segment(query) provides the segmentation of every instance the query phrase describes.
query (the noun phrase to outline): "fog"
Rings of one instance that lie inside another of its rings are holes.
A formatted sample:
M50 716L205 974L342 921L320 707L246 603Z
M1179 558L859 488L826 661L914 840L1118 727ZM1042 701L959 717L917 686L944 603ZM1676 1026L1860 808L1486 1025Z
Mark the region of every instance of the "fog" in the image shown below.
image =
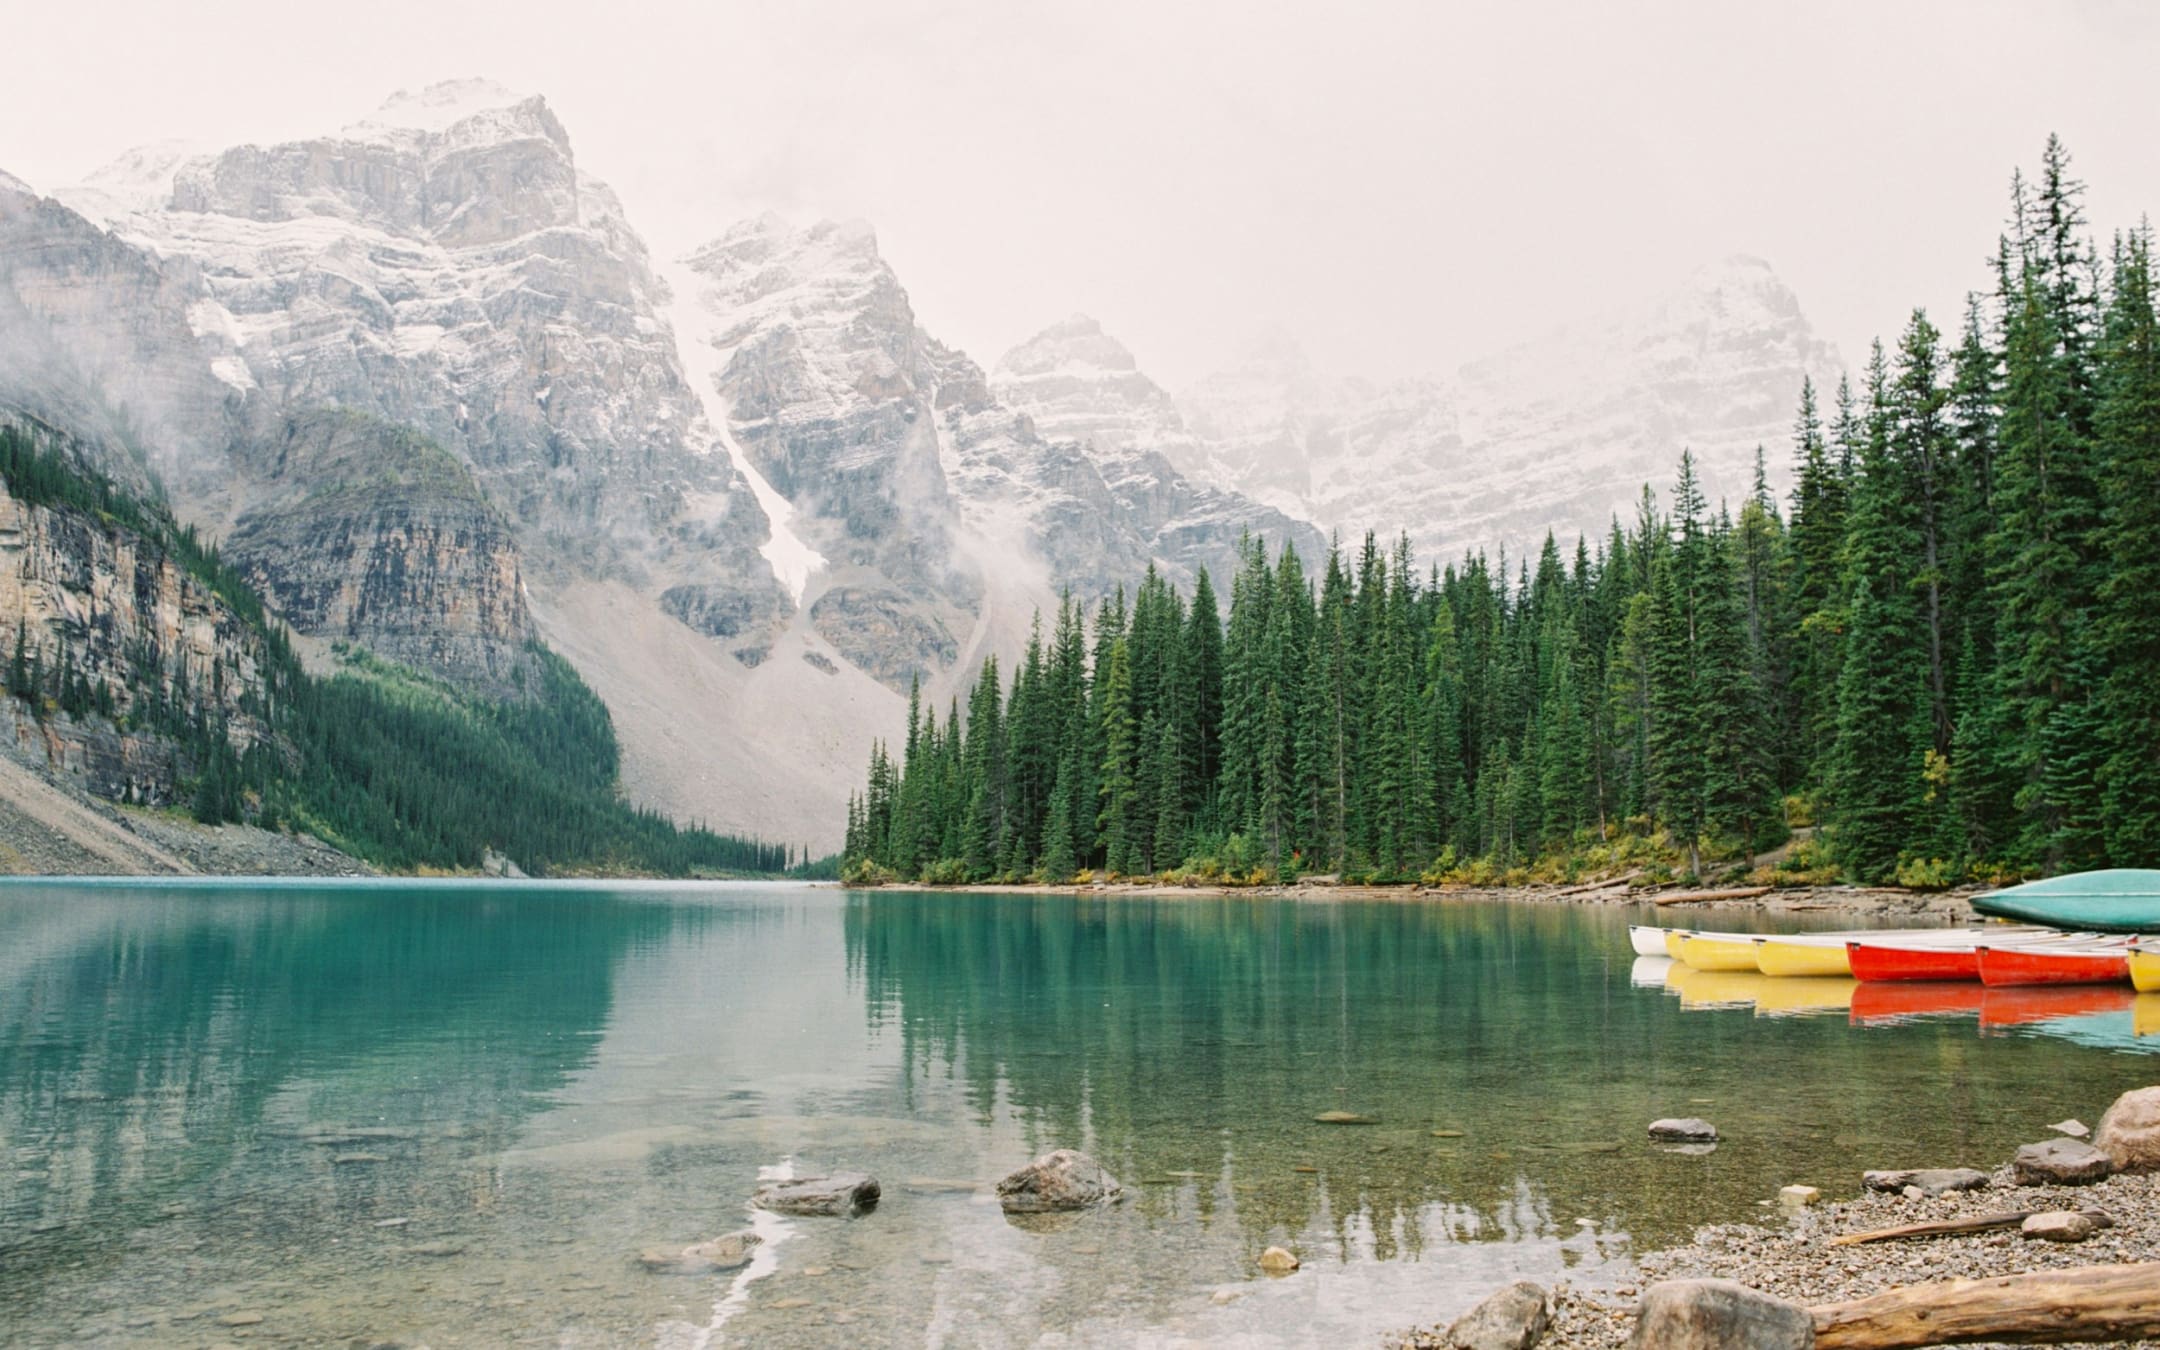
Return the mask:
M134 1L12 7L9 114L0 119L0 167L46 190L77 180L129 145L177 137L213 146L317 134L358 119L394 90L474 74L547 96L570 130L582 166L613 184L658 253L676 254L754 211L868 218L930 329L985 361L1071 310L1094 313L1172 388L1208 372L1264 330L1288 330L1327 368L1389 376L1438 370L1666 284L1701 263L1737 251L1768 258L1849 361L1921 303L1948 319L1983 276L2014 165L2033 165L2050 130L2067 138L2097 227L2127 226L2160 199L2147 107L2160 9L2136 3L1654 4L1052 3L793 0L790 4L392 0L340 7L234 0L198 7Z

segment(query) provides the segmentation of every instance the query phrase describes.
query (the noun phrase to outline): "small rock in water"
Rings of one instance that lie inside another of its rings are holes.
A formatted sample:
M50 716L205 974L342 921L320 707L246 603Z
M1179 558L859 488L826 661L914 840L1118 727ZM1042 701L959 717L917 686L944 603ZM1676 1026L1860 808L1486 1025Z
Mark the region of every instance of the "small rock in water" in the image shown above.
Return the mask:
M1431 1137L1447 1139L1457 1139L1465 1137L1465 1132L1457 1129L1436 1129L1431 1132Z
M2029 1215L2022 1223L2021 1232L2024 1237L2065 1243L2081 1242L2099 1230L2104 1225L2092 1215L2075 1211L2054 1211Z
M1872 1191L1903 1192L1908 1188L1916 1188L1922 1196L1934 1196L1956 1191L1984 1189L1989 1185L1988 1174L1972 1168L1940 1168L1930 1169L1871 1170L1863 1173L1862 1181L1864 1188Z
M407 1226L413 1221L408 1217L394 1217L376 1221L374 1225L379 1228L393 1228Z
M1719 1137L1717 1130L1708 1122L1699 1118L1667 1118L1652 1122L1648 1129L1649 1136L1656 1140L1693 1142L1715 1142Z
M2047 1127L2055 1132L2075 1138L2087 1138L2090 1134L2090 1128L2074 1117L2052 1124Z
M1352 1112L1340 1110L1332 1110L1320 1113L1313 1118L1315 1123L1361 1125L1377 1123L1375 1118Z
M876 1179L864 1173L848 1172L769 1183L756 1191L751 1202L756 1208L789 1215L817 1217L854 1217L875 1208L881 1196L881 1187Z
M700 1275L738 1268L749 1263L753 1250L762 1240L754 1233L745 1231L716 1238L679 1249L653 1248L640 1252L637 1262L650 1272L663 1274Z
M1317 1174L1319 1170L1315 1165L1294 1165L1291 1169L1294 1173L1305 1174Z
M414 1254L435 1257L447 1257L462 1253L465 1249L465 1244L454 1240L439 1240L416 1245L408 1249Z
M1271 1246L1263 1251L1258 1262L1262 1270L1272 1275L1282 1275L1296 1271L1301 1265L1299 1258L1286 1249L1279 1246Z
M1447 1329L1445 1343L1454 1350L1529 1350L1541 1339L1551 1320L1551 1307L1545 1290L1536 1284L1521 1280L1489 1296Z
M259 1325L265 1321L265 1314L255 1311L238 1311L218 1318L219 1325L229 1327L245 1327Z
M2114 1171L2114 1163L2108 1154L2090 1144L2071 1138L2058 1138L2020 1147L2013 1161L2016 1182L2022 1185L2049 1184L2088 1184L2104 1180Z
M384 1156L365 1152L340 1153L331 1158L332 1165L345 1165L378 1164L387 1160Z
M1808 1350L1814 1345L1813 1319L1806 1309L1727 1280L1699 1279L1665 1282L1651 1287L1640 1300L1636 1328L1628 1343L1631 1350Z
M1221 1289L1211 1294L1210 1301L1218 1306L1225 1306L1235 1301L1241 1296L1240 1291L1225 1289Z
M999 1181L995 1187L1004 1211L1019 1214L1082 1209L1117 1199L1122 1195L1122 1185L1093 1158L1077 1150L1059 1149L1039 1157Z
M1789 1208L1804 1208L1817 1202L1820 1198L1819 1188L1798 1184L1782 1187L1778 1194L1779 1202Z
M2109 1155L2116 1171L2143 1172L2160 1168L2160 1087L2147 1087L2123 1093L2104 1114L2095 1134L2094 1144Z

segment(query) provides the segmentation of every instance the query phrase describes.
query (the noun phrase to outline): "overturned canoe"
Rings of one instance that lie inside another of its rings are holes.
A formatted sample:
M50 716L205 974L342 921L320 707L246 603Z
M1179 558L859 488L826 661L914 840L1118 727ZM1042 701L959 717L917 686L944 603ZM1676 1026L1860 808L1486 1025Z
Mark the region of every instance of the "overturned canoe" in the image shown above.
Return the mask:
M2119 933L2160 931L2160 871L2145 869L2106 869L2044 879L1977 896L1971 901L1975 910L1984 914L2071 929Z

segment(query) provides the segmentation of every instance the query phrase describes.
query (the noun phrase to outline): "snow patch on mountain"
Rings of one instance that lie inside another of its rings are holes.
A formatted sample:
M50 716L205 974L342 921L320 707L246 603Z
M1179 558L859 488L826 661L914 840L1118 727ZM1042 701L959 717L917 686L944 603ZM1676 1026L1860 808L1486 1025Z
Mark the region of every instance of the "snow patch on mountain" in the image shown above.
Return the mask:
M704 409L704 432L717 439L749 486L767 518L770 536L759 550L799 609L812 576L826 568L828 561L793 528L794 504L776 490L734 437L731 410L719 378L734 350L716 342L717 314L700 301L699 276L684 259L661 271L670 296L665 312L685 376Z

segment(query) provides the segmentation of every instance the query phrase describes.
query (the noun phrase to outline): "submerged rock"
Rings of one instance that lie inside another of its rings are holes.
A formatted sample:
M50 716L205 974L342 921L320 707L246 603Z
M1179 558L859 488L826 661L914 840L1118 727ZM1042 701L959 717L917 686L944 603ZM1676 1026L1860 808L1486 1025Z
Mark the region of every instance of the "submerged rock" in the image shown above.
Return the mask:
M1315 1123L1361 1125L1377 1123L1376 1118L1352 1112L1339 1110L1332 1110L1320 1113L1313 1118Z
M1779 1202L1789 1208L1804 1208L1817 1202L1820 1198L1819 1188L1803 1185L1789 1185L1782 1188L1778 1194Z
M1032 1213L1081 1209L1116 1199L1122 1194L1122 1185L1093 1158L1077 1150L1059 1149L1039 1157L997 1182L996 1190L1002 1207L1008 1213Z
M1649 1137L1655 1140L1689 1142L1716 1142L1719 1138L1716 1128L1704 1119L1692 1118L1667 1118L1652 1122L1648 1128Z
M854 1217L875 1208L881 1196L880 1184L875 1178L861 1172L844 1172L825 1176L800 1178L770 1183L759 1188L753 1195L752 1203L755 1207L782 1214L815 1217Z
M643 1268L656 1274L701 1275L736 1269L748 1264L760 1239L755 1233L744 1231L716 1238L679 1249L651 1248L641 1252L636 1260Z
M1725 1279L1667 1281L1647 1289L1640 1302L1635 1330L1628 1343L1630 1350L1811 1350L1814 1343L1813 1321L1807 1310Z
M2070 1118L2047 1126L2055 1132L2075 1138L2089 1138L2091 1131L2084 1123L2074 1118Z
M1281 1246L1271 1246L1264 1250L1258 1260L1259 1268L1272 1275L1282 1275L1294 1272L1300 1268L1302 1261L1294 1254Z
M2116 1171L2141 1172L2160 1169L2160 1087L2147 1087L2123 1093L2104 1114L2094 1137L2095 1146L2107 1153Z
M1444 1343L1455 1350L1529 1350L1538 1343L1551 1321L1551 1308L1546 1291L1537 1284L1521 1280L1494 1293L1449 1327Z
M1922 1196L1936 1196L1956 1191L1984 1189L1990 1185L1988 1174L1972 1168L1949 1168L1945 1169L1911 1169L1871 1170L1863 1173L1862 1184L1870 1191L1903 1192L1910 1188L1917 1189Z
M2088 1143L2065 1137L2020 1147L2013 1161L2016 1181L2022 1185L2051 1184L2081 1185L2103 1181L2115 1170L2110 1155Z

